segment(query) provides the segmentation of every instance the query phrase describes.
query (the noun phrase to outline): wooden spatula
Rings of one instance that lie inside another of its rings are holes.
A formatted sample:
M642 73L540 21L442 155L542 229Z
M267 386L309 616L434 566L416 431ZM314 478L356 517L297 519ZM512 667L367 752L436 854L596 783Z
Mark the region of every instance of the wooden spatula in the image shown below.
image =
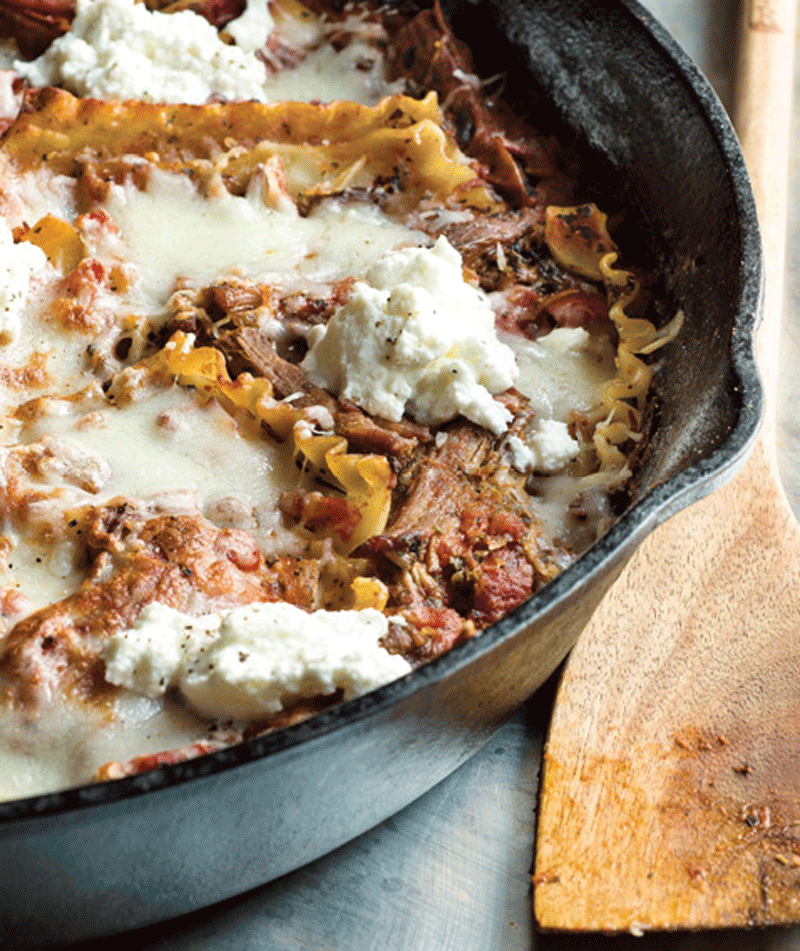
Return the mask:
M767 263L765 314L758 338L759 362L768 392L768 421L744 470L726 487L667 522L644 543L598 610L569 659L559 689L545 753L534 878L534 911L540 928L601 931L732 927L800 921L800 529L786 502L777 471L774 440L776 357L781 305L795 0L747 0L743 7L735 120L755 189Z

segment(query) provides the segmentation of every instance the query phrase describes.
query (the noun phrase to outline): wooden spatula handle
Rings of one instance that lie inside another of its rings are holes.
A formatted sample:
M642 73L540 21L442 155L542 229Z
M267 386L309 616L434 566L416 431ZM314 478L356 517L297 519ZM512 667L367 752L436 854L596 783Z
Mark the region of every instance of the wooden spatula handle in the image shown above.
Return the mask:
M745 468L730 484L666 522L643 543L584 631L567 664L557 696L546 749L540 799L534 890L536 919L542 927L555 930L600 931L733 927L800 922L800 530L785 500L776 471L773 427L767 424ZM777 344L780 324L787 196L787 170L796 0L746 0L743 7L735 118L755 190L765 250L766 295L757 353L767 389L769 419L774 412Z
M772 403L767 412L767 418L773 420L778 346L784 270L789 146L796 0L744 0L740 24L739 51L735 82L733 120L739 136L756 197L765 255L767 305L757 340L757 355L768 398Z

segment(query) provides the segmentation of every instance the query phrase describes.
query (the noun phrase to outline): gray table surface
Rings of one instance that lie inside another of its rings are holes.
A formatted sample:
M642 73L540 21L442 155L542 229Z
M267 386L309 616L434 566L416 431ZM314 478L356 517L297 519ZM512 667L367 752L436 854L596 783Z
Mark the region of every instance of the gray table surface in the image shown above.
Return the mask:
M552 680L516 715L476 757L410 807L352 843L277 882L213 908L127 936L126 947L159 951L456 951L597 951L634 945L644 951L700 951L711 947L725 951L800 949L800 929L773 929L751 933L648 935L642 938L536 935L532 920L530 879L540 758L554 691ZM800 366L800 185L800 145L792 155L789 245L779 419L780 461L789 499L800 514L800 421L795 413L800 386L794 367ZM737 0L649 0L646 4L701 67L727 106L729 97ZM71 951L100 951L116 945L119 938L75 944ZM793 141L800 143L800 109L796 105ZM800 92L800 67L794 84Z

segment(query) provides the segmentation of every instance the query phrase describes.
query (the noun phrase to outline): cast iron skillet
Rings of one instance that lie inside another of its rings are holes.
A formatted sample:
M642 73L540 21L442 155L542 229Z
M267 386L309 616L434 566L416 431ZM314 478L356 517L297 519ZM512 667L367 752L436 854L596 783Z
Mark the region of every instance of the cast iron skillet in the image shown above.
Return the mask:
M757 428L762 399L753 361L753 336L761 289L761 260L754 206L740 150L724 111L692 63L634 0L599 3L595 0L446 0L445 9L461 35L473 41L481 71L508 70L507 92L522 110L542 111L542 91L564 128L576 134L591 157L584 174L586 194L605 207L633 209L622 235L643 259L661 263L666 319L680 306L688 317L679 339L665 351L657 383L662 410L632 507L600 542L552 584L480 636L405 678L297 726L205 757L124 780L0 804L0 932L15 947L42 947L136 927L201 907L278 877L353 838L413 801L477 751L499 725L548 677L569 650L602 596L642 538L669 515L711 491L736 470Z

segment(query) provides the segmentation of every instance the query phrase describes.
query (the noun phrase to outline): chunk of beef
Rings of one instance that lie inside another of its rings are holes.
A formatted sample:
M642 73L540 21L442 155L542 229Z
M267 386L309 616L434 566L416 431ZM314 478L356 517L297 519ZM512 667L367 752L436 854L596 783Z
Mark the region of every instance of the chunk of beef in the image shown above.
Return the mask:
M75 0L4 0L0 12L0 37L15 39L23 57L32 59L44 52L54 39L69 30L75 11Z
M419 443L431 439L428 428L404 420L395 422L369 416L351 403L338 401L326 391L311 382L301 367L280 357L269 339L258 328L244 327L222 336L217 345L224 354L232 376L246 371L269 380L278 399L294 396L293 406L300 408L311 406L322 406L330 412L334 421L334 431L348 440L350 448L358 452L371 452L398 457L405 457L416 451Z
M462 422L449 425L446 440L423 455L401 480L386 532L367 541L356 554L376 559L377 570L390 590L388 609L397 611L417 634L401 631L393 635L393 645L412 660L424 660L443 652L459 640L500 619L554 576L572 559L567 550L551 548L535 512L535 504L524 490L524 476L508 467L493 435L470 423Z

